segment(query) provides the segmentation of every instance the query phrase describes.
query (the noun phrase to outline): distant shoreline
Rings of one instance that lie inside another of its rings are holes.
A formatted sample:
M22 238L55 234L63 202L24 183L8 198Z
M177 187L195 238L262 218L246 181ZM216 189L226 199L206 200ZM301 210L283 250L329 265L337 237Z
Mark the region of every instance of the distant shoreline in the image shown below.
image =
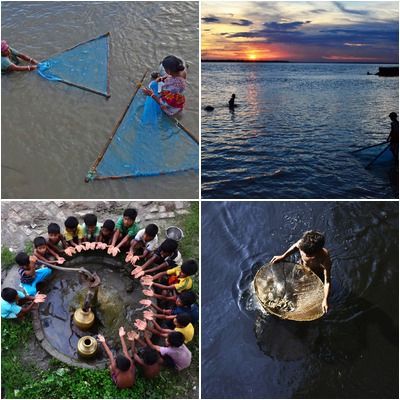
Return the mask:
M400 65L394 62L393 63L387 62L367 62L345 61L299 61L277 60L236 60L230 59L218 60L214 60L202 59L201 62L210 63L281 63L304 64L362 64L385 65Z
M230 59L218 60L212 60L202 59L201 62L213 62L218 63L223 62L242 63L290 63L290 61L284 60L234 60Z

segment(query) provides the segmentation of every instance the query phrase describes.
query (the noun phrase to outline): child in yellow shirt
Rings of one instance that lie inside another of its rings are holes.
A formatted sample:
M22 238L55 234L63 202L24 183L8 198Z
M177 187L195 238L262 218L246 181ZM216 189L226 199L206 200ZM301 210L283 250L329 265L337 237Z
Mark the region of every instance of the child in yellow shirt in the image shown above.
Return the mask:
M70 216L64 221L65 229L64 236L66 241L69 246L73 246L75 247L81 244L84 237L84 232L83 228L79 223L78 219L76 217Z
M193 282L191 276L198 272L198 263L194 260L187 260L180 266L175 267L166 271L168 278L168 285L153 282L153 287L169 290L174 290L179 293L192 288ZM164 276L164 272L163 272L153 276L153 281L161 278Z
M180 332L184 337L184 343L186 344L193 340L194 334L194 328L191 322L191 315L187 313L183 313L176 316L173 321L175 326L174 330L163 328L153 319L153 324L156 329L148 327L148 330L160 336L166 337L172 332Z

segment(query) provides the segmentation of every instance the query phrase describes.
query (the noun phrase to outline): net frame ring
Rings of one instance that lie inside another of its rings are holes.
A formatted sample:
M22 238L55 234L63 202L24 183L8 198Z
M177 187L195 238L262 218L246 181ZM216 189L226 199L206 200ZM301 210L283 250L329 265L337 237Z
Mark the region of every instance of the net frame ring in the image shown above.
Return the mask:
M274 264L267 263L260 267L253 279L253 284L256 297L263 309L269 313L286 320L301 321L311 321L321 318L324 314L322 307L322 302L324 295L324 286L321 280L314 272L298 263L284 262ZM284 268L297 269L297 271L301 271L303 276L308 281L304 288L308 290L311 296L304 296L305 292L303 291L301 306L293 311L284 311L273 308L268 305L265 292L266 286L261 284L264 279L274 267L280 267ZM310 301L306 301L308 297Z

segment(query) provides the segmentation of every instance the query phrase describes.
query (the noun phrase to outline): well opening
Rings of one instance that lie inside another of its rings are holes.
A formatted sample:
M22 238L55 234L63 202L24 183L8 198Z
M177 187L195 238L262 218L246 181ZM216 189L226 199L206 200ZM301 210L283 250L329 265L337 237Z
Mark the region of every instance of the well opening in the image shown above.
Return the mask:
M64 271L54 270L52 276L47 285L47 301L41 304L34 314L34 327L36 335L43 348L56 358L68 364L91 368L104 367L107 357L100 345L93 358L87 359L80 357L77 350L79 339L85 336L95 337L99 333L103 334L111 348L120 348L118 330L120 326L124 326L127 331L134 329L134 320L141 317L145 307L138 302L145 298L139 281L132 281L129 277L131 267L127 266L123 261L106 255L102 252L94 252L89 255L79 255L64 264L65 267L83 267L91 272L97 273L102 281L96 296L91 305L90 310L94 313L95 319L94 323L90 328L82 330L73 322L73 315L76 310L82 307L89 289L79 281L79 273L75 271ZM86 339L83 344L90 346L92 340Z

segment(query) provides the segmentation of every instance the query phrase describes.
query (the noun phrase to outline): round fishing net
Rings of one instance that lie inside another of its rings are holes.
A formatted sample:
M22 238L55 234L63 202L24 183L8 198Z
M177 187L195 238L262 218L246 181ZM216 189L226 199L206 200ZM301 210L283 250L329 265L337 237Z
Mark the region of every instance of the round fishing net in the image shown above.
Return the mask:
M298 321L310 321L320 318L323 314L322 303L324 296L323 284L319 277L309 269L298 264L287 262L272 264L267 264L261 267L256 274L254 280L255 291L258 298L265 310L283 319L288 319Z

